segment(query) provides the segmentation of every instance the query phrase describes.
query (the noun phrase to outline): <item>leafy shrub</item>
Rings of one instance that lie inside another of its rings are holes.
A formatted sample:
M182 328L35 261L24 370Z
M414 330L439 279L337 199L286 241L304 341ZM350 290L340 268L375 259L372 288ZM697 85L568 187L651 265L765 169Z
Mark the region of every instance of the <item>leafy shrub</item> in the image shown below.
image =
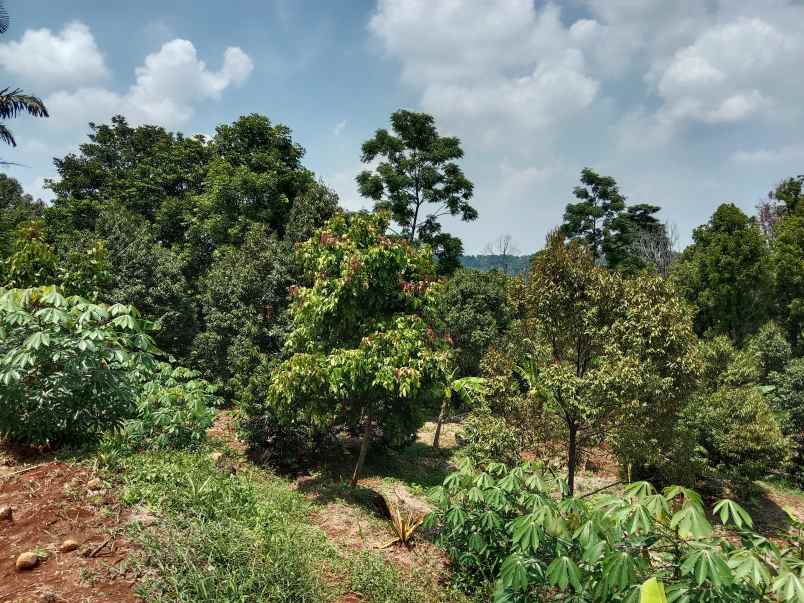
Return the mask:
M514 286L508 277L498 271L484 273L472 270L459 270L449 279L438 293L435 305L435 311L453 341L456 362L460 375L478 375L480 368L480 361L489 346L505 332L510 324L515 312L514 304L509 298L509 290Z
M136 402L136 417L126 421L119 433L114 438L121 446L130 450L195 448L205 440L207 429L211 426L214 416L214 407L222 405L222 400L216 396L217 388L200 378L200 373L179 367L175 368L166 363L161 363L152 378L144 384Z
M703 372L701 384L706 389L713 390L723 386L739 386L758 382L761 378L761 369L757 356L747 349L741 350L735 347L729 338L725 336L719 336L701 342L699 349L703 362Z
M804 357L790 361L782 372L771 373L769 380L773 390L768 394L775 411L780 414L782 429L785 435L789 436L792 442L791 466L794 478L800 483L804 484Z
M490 463L503 463L507 465L515 465L520 461L521 446L515 430L510 427L504 418L494 415L487 409L480 409L470 414L466 420L460 439L461 446L466 457L479 466L484 466Z
M760 328L758 332L750 338L747 348L755 357L761 372L761 380L765 382L771 372L782 371L792 355L792 349L782 329L775 322L768 322Z
M557 491L566 491L567 483L552 480L536 465L522 465L512 469L496 463L479 472L468 465L449 476L434 493L438 505L425 524L436 530L453 563L460 585L497 603L528 603L549 600L596 602L639 601L641 585L654 579L665 585L668 600L682 603L777 601L801 601L804 585L801 575L804 564L794 545L784 550L751 531L753 521L746 511L729 499L714 504L713 513L730 533L727 537L716 535L697 492L678 486L669 487L659 494L647 481L627 485L624 496L600 495L594 498L555 497Z
M150 324L139 319L134 307L119 305L109 306L93 304L78 296L64 297L55 286L21 290L0 290L0 434L12 440L30 444L77 442L94 439L106 430L116 428L133 413L138 373L152 366L156 349L147 331Z
M723 387L692 402L686 410L686 422L697 432L697 439L710 475L722 475L737 481L753 481L784 465L787 453L788 443L782 434L779 423L759 388L754 386L738 387Z

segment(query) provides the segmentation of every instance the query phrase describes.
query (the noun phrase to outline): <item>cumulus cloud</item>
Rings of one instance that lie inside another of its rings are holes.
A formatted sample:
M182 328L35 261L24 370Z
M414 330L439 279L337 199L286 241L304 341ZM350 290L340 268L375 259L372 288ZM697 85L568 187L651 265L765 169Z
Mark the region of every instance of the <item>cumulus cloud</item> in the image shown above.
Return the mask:
M46 28L26 31L19 41L12 41L0 44L0 66L18 78L21 84L34 86L40 94L65 86L85 85L106 79L109 75L104 59L89 28L85 24L76 21L68 24L57 34Z
M160 50L147 56L143 64L135 69L136 80L126 93L119 93L104 88L86 87L71 91L64 90L53 93L45 99L54 121L62 127L74 127L90 121L107 119L115 113L125 114L132 123L153 123L170 127L187 123L192 116L195 104L200 101L220 98L223 91L229 87L242 84L249 76L253 69L253 63L249 56L239 48L232 47L225 49L222 67L216 71L210 70L204 61L199 58L195 47L189 40L175 39L164 44Z
M741 121L767 110L773 110L778 102L790 101L789 97L774 99L777 81L787 67L793 69L804 60L804 45L799 42L800 36L789 35L781 28L758 18L739 17L733 21L711 27L705 31L691 44L678 50L669 65L661 72L656 90L665 102L664 110L678 119L693 119L712 123ZM804 86L800 86L797 101L804 99Z
M769 183L757 184L758 172L734 167L763 166L772 182L800 164L804 117L804 80L796 76L804 63L804 4L797 0L575 0L571 1L495 0L379 0L367 26L373 39L400 68L400 82L415 94L421 109L433 114L444 131L462 138L467 151L466 168L476 181L476 201L486 227L513 230L498 217L496 208L507 205L527 206L528 217L544 217L543 233L558 222L580 168L590 165L619 179L625 192L682 212L668 217L687 229L705 220L711 207L700 200L746 199L748 209ZM456 232L471 236L472 225L455 225ZM535 237L518 233L521 241Z
M509 0L503 3L487 0L468 2L413 0L380 0L369 25L371 33L382 42L388 54L402 60L402 79L409 85L421 91L423 107L449 121L471 123L474 130L491 139L506 127L542 128L567 118L588 106L598 94L598 83L587 72L583 54L569 45L570 34L561 22L559 8L551 3L538 11L531 0Z

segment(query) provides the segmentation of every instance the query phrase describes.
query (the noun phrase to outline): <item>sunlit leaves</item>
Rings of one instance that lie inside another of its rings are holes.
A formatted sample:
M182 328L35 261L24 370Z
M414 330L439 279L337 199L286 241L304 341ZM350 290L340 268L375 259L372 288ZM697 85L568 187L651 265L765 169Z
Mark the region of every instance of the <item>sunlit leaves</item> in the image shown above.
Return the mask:
M707 582L711 583L716 588L730 584L733 580L732 573L722 554L718 550L702 547L692 549L680 568L682 573L693 576L697 585L700 586Z
M640 596L639 603L668 603L663 584L654 577L652 577L643 583L640 588Z
M109 309L76 296L65 297L58 288L50 286L25 290L0 290L0 329L3 334L0 344L0 435L22 442L40 444L72 440L83 441L92 439L107 429L116 428L132 410L134 390L140 373L153 367L155 349L153 341L147 333L151 325L140 319L132 308L111 321Z
M750 528L753 527L753 522L750 516L740 505L733 501L728 499L724 499L717 502L713 508L713 512L718 515L722 523L725 525L730 522L734 524L737 528L742 528L744 525Z

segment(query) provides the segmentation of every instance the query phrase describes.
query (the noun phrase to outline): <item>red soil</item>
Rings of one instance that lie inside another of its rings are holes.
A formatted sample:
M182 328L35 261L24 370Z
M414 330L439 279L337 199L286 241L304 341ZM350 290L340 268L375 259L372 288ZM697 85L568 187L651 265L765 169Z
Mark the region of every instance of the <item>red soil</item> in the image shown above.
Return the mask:
M87 470L56 461L39 466L0 467L0 507L10 506L14 509L13 521L0 521L0 603L42 602L127 603L141 600L132 593L134 577L127 561L131 547L122 535L125 518L112 493L102 484L93 483L92 490L86 485L95 477ZM27 550L45 557L33 570L17 571L15 565L16 557ZM58 549L66 539L74 539L80 546L77 551L62 553Z

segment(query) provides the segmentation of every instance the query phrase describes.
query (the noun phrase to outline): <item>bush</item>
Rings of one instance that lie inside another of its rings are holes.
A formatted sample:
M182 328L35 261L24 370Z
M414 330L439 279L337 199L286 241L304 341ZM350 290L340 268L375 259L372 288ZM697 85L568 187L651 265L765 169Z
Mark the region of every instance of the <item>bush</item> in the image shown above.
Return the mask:
M479 375L481 359L491 344L507 330L514 316L515 308L508 291L513 288L513 284L507 276L497 271L484 273L473 270L459 270L447 281L442 289L438 292L435 311L453 341L456 362L460 375Z
M515 430L509 426L504 418L494 415L487 409L480 409L475 411L466 419L460 441L465 456L478 466L485 466L491 463L502 463L508 465L516 465L520 460L521 446Z
M780 413L782 430L792 441L791 467L793 472L793 476L800 484L804 484L804 357L790 361L782 372L771 373L769 380L773 388L769 396L775 411Z
M768 322L749 340L747 348L754 356L761 372L761 378L764 383L771 372L782 371L792 355L792 349L781 328L775 322Z
M221 405L223 401L216 395L216 387L199 378L199 373L183 368L175 368L166 363L161 363L151 379L144 384L136 402L136 417L125 422L122 429L113 439L118 445L129 450L149 450L195 448L205 441L207 429L211 426L214 416L214 407Z
M713 476L723 476L738 482L753 481L784 465L788 449L788 443L781 431L779 423L759 388L752 386L737 387L723 387L692 402L686 410L685 422L697 433L697 441L705 461L708 473Z
M782 548L751 531L752 520L743 508L731 500L718 501L711 511L722 526L716 534L698 493L679 486L668 487L660 494L647 481L628 484L623 495L603 495L582 499L556 495L567 490L566 481L556 482L538 466L524 465L510 469L496 463L479 472L467 466L446 478L433 494L438 506L425 523L435 531L451 559L459 584L483 600L498 603L529 603L538 601L639 602L642 585L653 580L663 583L668 597L652 600L691 603L715 602L800 601L804 586L796 544Z
M109 306L93 304L77 296L65 297L53 286L22 290L0 290L0 434L14 441L29 444L77 443L97 438L104 431L118 427L133 412L139 372L152 366L156 350L150 336L146 334L150 324L139 319L134 307L119 305Z

